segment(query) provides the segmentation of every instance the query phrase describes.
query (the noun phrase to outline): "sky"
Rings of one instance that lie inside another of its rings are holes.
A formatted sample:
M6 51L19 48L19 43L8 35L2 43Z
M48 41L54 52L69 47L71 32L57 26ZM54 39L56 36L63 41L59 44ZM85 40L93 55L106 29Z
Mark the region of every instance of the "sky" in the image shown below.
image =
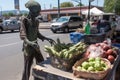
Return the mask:
M52 7L57 7L58 3L58 0L35 0L40 3L42 9L50 9ZM0 11L3 10L1 11L10 10L14 10L15 9L14 6L14 0L0 0ZM20 10L27 10L29 9L25 8L25 3L30 0L19 0L20 6ZM98 2L98 6L103 6L104 2L104 0L95 0L90 4L95 5L97 5L97 1ZM75 5L79 4L73 0L60 0L60 3L65 2L71 2ZM88 1L90 0L81 0L83 2L81 3L87 6L88 5ZM78 0L76 0L78 1L80 0Z

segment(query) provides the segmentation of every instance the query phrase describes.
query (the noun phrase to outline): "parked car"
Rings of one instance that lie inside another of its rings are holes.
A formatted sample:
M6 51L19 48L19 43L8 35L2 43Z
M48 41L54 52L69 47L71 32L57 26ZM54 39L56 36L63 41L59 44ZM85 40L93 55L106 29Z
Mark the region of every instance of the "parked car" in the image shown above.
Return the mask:
M53 23L57 21L58 19L59 18L55 18L51 20L51 23Z
M75 29L84 27L83 26L83 21L80 16L63 16L59 18L58 17L57 21L51 24L50 27L53 33L56 33L58 31L69 32L70 29Z
M44 17L43 17L40 15L36 17L39 21L40 22L48 22L48 19Z
M6 31L11 30L12 33L14 30L19 30L20 28L20 21L16 20L12 19L14 20L9 19L8 20L4 20L0 25L0 33L2 33L2 31Z

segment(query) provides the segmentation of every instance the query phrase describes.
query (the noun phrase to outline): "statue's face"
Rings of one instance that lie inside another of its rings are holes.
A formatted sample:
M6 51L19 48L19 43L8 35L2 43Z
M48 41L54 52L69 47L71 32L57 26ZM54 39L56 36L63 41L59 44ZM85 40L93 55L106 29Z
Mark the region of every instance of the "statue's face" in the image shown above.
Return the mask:
M30 10L30 15L33 17L37 17L38 16L40 12L40 8L35 6L33 7L31 7Z

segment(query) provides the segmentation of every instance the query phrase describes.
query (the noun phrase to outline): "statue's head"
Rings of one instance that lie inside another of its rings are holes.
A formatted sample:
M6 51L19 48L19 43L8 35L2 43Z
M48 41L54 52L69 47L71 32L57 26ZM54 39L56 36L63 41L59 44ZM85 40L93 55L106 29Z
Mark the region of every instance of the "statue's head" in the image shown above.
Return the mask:
M25 7L29 9L30 10L30 14L35 17L37 17L39 14L41 10L41 7L39 3L33 0L29 0L25 5Z

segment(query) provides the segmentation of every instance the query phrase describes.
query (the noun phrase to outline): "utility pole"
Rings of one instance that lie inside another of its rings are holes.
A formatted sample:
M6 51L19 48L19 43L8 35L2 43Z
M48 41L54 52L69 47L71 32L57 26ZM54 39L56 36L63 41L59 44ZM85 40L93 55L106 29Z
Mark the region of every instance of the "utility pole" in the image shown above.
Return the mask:
M81 14L81 7L82 1L81 0L77 1L79 0L71 0L76 2L79 3L80 11L80 16Z
M60 16L60 0L58 0L58 19Z
M98 5L98 0L97 1L97 7Z
M0 11L1 9L0 14L1 14L0 17L2 17L2 7L0 5Z
M93 0L89 0L88 12L88 22L90 19L90 14L91 2L95 1Z
M90 0L89 1L88 12L88 22L90 19L90 10L91 4Z
M116 0L114 0L114 5L113 12L116 13L115 9L116 7Z

